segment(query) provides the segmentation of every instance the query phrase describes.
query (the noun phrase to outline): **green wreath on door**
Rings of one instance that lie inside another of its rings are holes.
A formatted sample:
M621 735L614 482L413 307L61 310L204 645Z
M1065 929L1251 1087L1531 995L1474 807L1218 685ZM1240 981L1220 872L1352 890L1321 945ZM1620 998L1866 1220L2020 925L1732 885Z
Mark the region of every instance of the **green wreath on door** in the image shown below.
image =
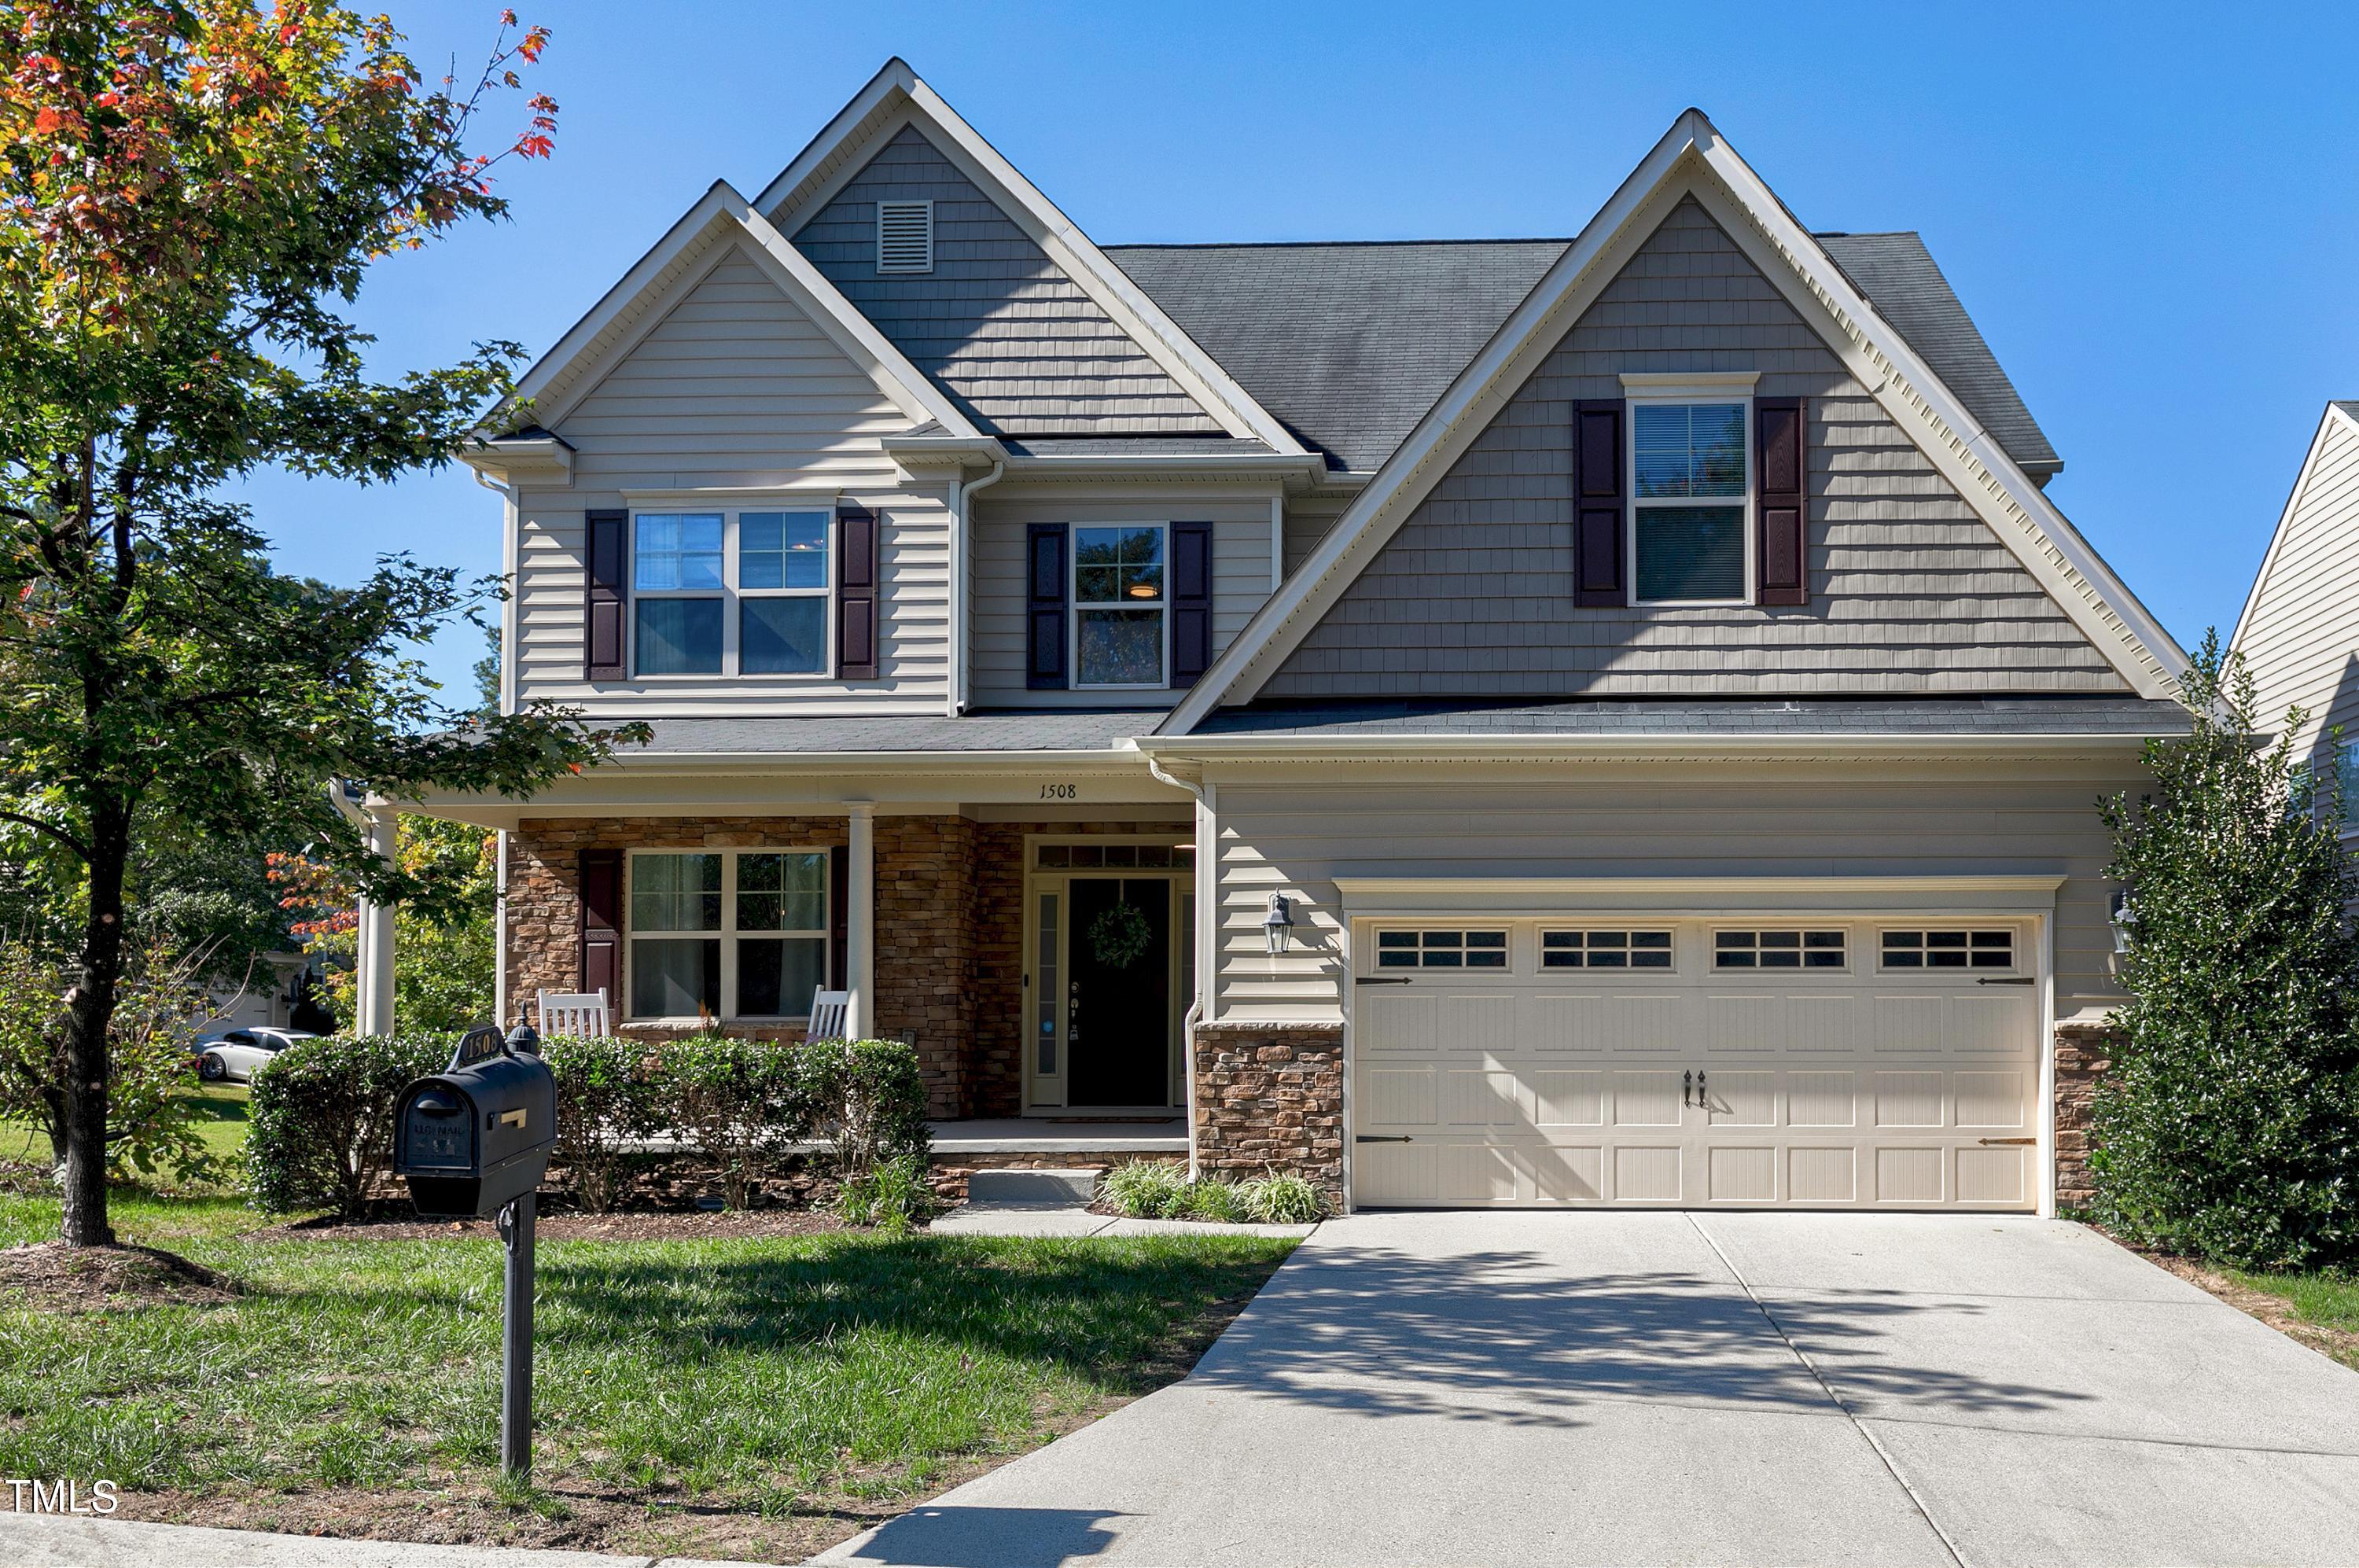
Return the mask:
M1152 942L1152 931L1145 914L1136 907L1120 902L1107 909L1090 923L1087 932L1092 955L1099 964L1112 969L1127 969L1147 953Z

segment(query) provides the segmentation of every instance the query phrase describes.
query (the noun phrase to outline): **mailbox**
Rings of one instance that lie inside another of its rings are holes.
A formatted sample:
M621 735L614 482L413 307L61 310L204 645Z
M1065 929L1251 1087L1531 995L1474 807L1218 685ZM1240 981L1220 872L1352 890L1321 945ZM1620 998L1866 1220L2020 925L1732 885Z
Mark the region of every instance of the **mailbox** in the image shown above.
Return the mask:
M488 1217L539 1186L556 1139L556 1088L553 1074L538 1056L527 1030L511 1046L495 1028L470 1031L443 1073L411 1083L397 1101L394 1132L394 1171L406 1178L419 1214L435 1217Z

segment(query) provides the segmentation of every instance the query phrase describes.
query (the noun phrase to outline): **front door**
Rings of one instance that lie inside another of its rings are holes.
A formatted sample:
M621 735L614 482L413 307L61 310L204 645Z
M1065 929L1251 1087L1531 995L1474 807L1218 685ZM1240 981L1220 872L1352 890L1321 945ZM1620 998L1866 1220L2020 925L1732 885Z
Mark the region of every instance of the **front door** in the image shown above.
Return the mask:
M1169 1103L1171 1013L1170 991L1173 881L1168 877L1073 877L1070 884L1071 916L1066 986L1066 1045L1070 1055L1069 1107L1157 1107Z

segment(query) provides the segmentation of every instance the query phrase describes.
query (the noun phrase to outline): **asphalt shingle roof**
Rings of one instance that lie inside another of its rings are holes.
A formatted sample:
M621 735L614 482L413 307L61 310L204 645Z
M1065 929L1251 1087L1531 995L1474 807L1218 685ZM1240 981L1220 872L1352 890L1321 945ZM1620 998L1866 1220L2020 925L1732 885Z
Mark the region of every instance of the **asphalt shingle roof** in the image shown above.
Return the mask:
M1563 252L1568 240L1367 242L1105 246L1105 253L1258 401L1304 441L1348 470L1367 472L1379 466ZM1840 267L2017 463L2035 474L2054 472L2061 463L1916 233L1817 235Z
M1107 246L1104 252L1253 397L1303 441L1351 471L1373 471L1383 463L1567 246L1566 240Z
M2348 416L2359 420L2359 400L2344 400L2339 399L2334 401L2336 407Z
M1814 236L1885 320L1894 327L2017 464L2037 476L2060 470L2061 461L1984 340L1916 232L1821 234Z
M1267 735L1302 738L1406 735L2180 735L2189 731L2188 713L2176 702L2108 697L2050 698L1536 702L1495 704L1376 701L1310 704L1256 704L1217 710L1190 733L1204 736Z

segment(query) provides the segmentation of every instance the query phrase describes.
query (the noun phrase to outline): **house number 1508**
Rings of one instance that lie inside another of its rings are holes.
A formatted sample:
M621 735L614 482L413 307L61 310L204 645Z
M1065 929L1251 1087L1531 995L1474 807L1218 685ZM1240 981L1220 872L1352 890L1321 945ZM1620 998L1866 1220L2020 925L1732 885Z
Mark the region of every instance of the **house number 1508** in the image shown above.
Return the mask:
M1071 800L1078 798L1078 786L1071 783L1045 783L1039 786L1039 800Z

